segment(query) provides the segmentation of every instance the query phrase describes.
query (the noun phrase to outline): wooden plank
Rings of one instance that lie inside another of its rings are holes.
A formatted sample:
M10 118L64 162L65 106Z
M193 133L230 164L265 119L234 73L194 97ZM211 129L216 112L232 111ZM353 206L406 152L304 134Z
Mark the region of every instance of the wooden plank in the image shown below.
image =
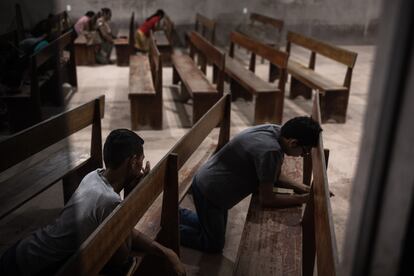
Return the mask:
M155 94L156 92L153 82L151 73L151 69L148 56L146 55L135 55L130 57L130 75L129 84L130 94Z
M291 59L289 59L288 65L287 69L289 74L291 74L304 83L312 88L317 89L324 91L332 91L336 90L341 91L347 91L348 89L347 87L339 85L335 82L331 80L326 78L313 70L308 68L301 64Z
M61 51L73 41L73 30L71 30L67 32L60 36L38 52L34 53L31 57L32 62L36 65L36 69L42 65L52 57L55 56L58 58Z
M180 54L172 54L172 61L175 69L180 76L182 81L188 89L188 90L192 92L203 93L212 93L217 92L216 88L212 85L190 57L186 55Z
M191 32L190 35L190 44L197 49L197 51L202 53L208 60L210 62L216 65L220 70L224 70L225 58L224 53L216 47L209 42L199 34L196 32Z
M84 153L80 154L79 151L73 150L55 152L55 153L47 157L47 159L35 164L35 166L31 167L0 183L0 219L6 216L28 201L48 188L61 179L67 174L83 164L86 163L89 157L89 153Z
M278 29L279 31L280 32L283 27L284 23L284 21L279 19L274 18L260 14L255 13L251 13L250 17L251 21L257 21L262 23L265 24L271 25Z
M2 156L7 156L7 158L0 158L0 171L3 171L51 145L86 127L92 123L94 118L94 110L95 102L99 101L101 119L104 115L104 105L105 97L101 96L97 99L89 102L83 105L50 118L44 121L7 138L1 141L0 142L0 151Z
M266 59L275 65L282 68L286 68L288 63L288 54L268 45L262 43L254 39L244 35L238 32L232 32L230 35L230 40L234 43Z
M281 209L262 208L259 201L259 195L255 194L252 197L241 239L240 247L234 275L249 275L253 276L258 275L300 275L301 267L301 207Z
M288 32L287 37L287 41L298 45L320 54L343 64L349 66L347 67L353 68L355 64L357 56L357 53L346 50L318 40L293 32Z
M322 134L320 134L318 147L312 149L313 183L314 213L316 241L317 270L319 275L338 275L338 265L339 261L337 253L336 241L331 207L328 183L322 138ZM312 116L315 120L320 121L319 97L315 96L313 111Z
M162 47L168 47L170 46L170 42L165 32L166 31L160 30L158 31L153 32L154 38L156 42L157 46Z
M231 78L235 80L251 93L254 94L262 92L266 92L279 91L279 89L274 85L262 79L256 75L251 71L244 67L245 66L233 58L227 57L226 62L226 74L230 76Z
M210 32L214 32L216 27L216 22L214 20L210 19L199 13L196 13L196 22L197 22L203 26L205 26Z
M185 163L191 155L207 136L211 131L213 129L222 121L224 114L225 109L230 105L230 95L227 94L220 99L190 130L186 135L179 140L171 150L171 153L174 153L178 155L178 168L180 169Z

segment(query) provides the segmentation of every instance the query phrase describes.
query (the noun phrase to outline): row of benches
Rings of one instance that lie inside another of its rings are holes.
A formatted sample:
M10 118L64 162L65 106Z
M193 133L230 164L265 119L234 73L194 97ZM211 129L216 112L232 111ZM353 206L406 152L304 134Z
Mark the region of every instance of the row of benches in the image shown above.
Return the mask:
M217 89L213 84L216 80L210 82L206 76L206 64L213 64L213 78L222 73L222 67L230 83L230 89L234 101L239 97L250 100L255 96L254 125L266 122L282 123L285 84L289 73L292 77L291 82L290 97L293 98L306 89L305 97L310 97L313 88L321 94L322 116L322 123L332 119L338 122L345 122L352 72L357 54L328 45L292 32L288 32L288 53L282 52L270 46L236 32L231 33L229 55L225 58L223 53L200 35L194 32L190 36L190 56L173 54L171 58L173 70L173 85L181 81L181 93L185 94L186 98L193 98L193 124L197 121L222 93L222 78L217 83ZM329 57L348 66L345 82L343 86L337 84L314 71L316 53ZM146 112L157 121L149 124L154 128L162 128L162 113L153 114L158 110L162 110L158 106L163 104L157 101L163 98L157 94L153 108L143 101L141 105L141 112L137 112L138 104L134 103L131 112L135 115L131 118L133 123L133 129L148 125L149 119L143 118L141 124L136 116L147 117ZM310 68L306 67L289 57L290 50L292 43L312 50ZM264 80L255 74L256 55L269 62L269 81ZM246 49L251 53L248 69L235 57L236 45ZM131 66L130 79L131 94L148 94L147 90L138 91L136 82L144 80L133 76L135 71ZM274 68L277 68L277 84L273 83ZM197 62L191 60L196 52L198 58ZM194 46L196 42L203 44L203 50L198 46ZM136 95L136 103L141 96ZM149 79L143 83L150 83Z
M4 101L7 105L10 128L12 132L16 132L41 121L45 116L42 110L43 103L51 103L56 106L62 106L64 103L64 95L62 85L65 82L70 84L73 88L77 88L77 77L73 42L75 34L73 30L69 30L51 42L45 47L31 55L28 69L30 78L29 83L24 82L18 91L6 93L0 96L0 99Z

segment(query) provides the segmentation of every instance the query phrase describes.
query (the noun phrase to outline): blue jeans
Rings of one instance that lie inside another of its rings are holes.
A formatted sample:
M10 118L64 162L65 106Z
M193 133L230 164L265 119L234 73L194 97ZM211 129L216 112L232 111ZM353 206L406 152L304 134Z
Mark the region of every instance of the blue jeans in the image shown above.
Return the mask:
M195 206L197 213L187 209L180 208L179 212L180 218L180 225L179 225L181 245L209 253L219 253L223 251L225 240L225 235L227 220L227 209L218 208L212 204L204 197L195 183L196 181L194 177L192 185L192 193Z

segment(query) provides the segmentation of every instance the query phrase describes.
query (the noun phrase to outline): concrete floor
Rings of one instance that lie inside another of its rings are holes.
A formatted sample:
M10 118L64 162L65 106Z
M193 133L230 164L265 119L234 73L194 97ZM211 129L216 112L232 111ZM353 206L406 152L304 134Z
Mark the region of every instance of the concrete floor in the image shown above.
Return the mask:
M345 48L359 53L353 75L350 100L346 124L327 123L322 126L325 147L330 149L330 157L328 169L328 176L331 190L335 195L331 200L339 254L341 255L348 212L352 181L357 164L361 133L375 48L371 46L346 46ZM128 87L129 71L128 67L118 67L114 65L92 67L82 66L77 67L79 89L69 99L69 107L75 107L102 94L106 95L105 116L102 122L103 140L112 129L130 127L130 110L128 98ZM177 87L171 85L172 71L169 66L163 69L164 85L164 129L159 131L143 130L138 132L145 140L145 155L152 165L156 164L180 137L189 130L191 117L191 102L185 104L177 100ZM182 247L182 257L189 275L231 275L237 252L249 200L248 198L230 210L226 245L222 255L208 255ZM45 223L57 215L62 206L61 187L56 186L19 209L12 215L0 222L0 253L16 240L27 234L31 230ZM232 104L231 121L231 134L233 135L252 125L253 117L253 103L239 100ZM300 97L292 101L285 96L284 122L294 116L310 114L312 102ZM345 68L318 56L315 70L339 82L344 82ZM88 149L90 145L90 133L87 129L73 139L81 148ZM310 54L294 47L292 57L305 61ZM267 73L267 64L262 64L258 58L257 74L266 79ZM186 199L182 205L192 208L191 199ZM240 55L248 60L244 52ZM285 95L289 94L289 84Z

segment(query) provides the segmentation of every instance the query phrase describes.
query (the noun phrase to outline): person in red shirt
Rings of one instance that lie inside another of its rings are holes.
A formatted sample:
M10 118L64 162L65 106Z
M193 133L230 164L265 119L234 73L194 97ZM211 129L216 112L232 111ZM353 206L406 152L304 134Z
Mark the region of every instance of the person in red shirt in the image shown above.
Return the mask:
M139 50L144 51L148 51L149 44L149 40L148 40L150 32L151 29L152 31L155 27L164 16L164 12L161 8L154 13L154 14L147 18L143 24L137 29L135 39L135 47Z

